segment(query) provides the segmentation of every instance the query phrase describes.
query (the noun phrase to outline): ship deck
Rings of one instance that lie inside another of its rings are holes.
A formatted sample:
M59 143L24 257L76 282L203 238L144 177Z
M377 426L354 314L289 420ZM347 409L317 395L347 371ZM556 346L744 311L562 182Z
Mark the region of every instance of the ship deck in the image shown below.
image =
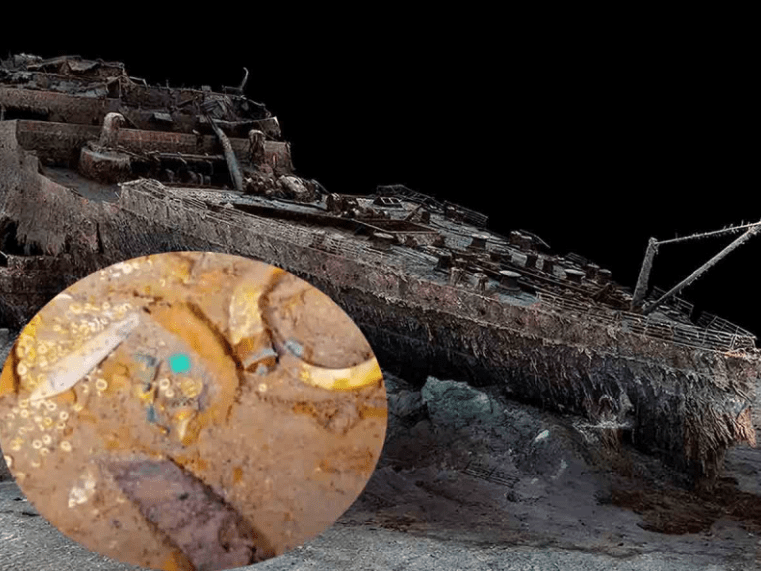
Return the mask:
M48 166L41 166L40 170L42 174L51 180L71 190L78 195L91 201L98 202L117 202L119 195L119 186L116 184L107 185L84 177L77 172L67 168Z
M187 204L207 211L210 216L218 215L224 219L230 217L252 217L270 235L283 237L296 244L307 247L313 244L316 232L326 232L321 247L326 251L402 271L416 277L443 285L449 284L449 277L446 272L435 269L438 262L438 249L430 247L427 251L390 243L385 250L375 245L370 237L358 233L347 220L334 218L335 225L327 227L324 223L329 214L324 204L301 204L290 201L269 199L245 195L232 191L177 186L163 188L167 194ZM486 282L486 290L494 300L512 305L530 305L538 301L537 295L523 291L509 292L499 289L499 283L495 278ZM460 245L464 247L469 239L453 234L447 237L447 246ZM247 206L265 207L266 211L249 212ZM396 218L400 219L413 208L407 206ZM359 199L360 203L369 204L372 199ZM311 220L310 215L319 214L319 220ZM304 214L302 218L294 218L291 214ZM287 224L283 224L280 215L287 219Z

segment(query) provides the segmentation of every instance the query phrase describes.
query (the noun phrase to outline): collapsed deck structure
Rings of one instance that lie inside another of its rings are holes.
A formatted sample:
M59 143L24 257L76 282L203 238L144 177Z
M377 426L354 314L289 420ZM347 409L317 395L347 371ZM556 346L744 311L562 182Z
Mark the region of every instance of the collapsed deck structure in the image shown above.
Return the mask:
M754 445L760 423L761 360L751 333L714 315L691 321L692 305L674 296L641 312L629 291L615 282L610 272L575 254L557 255L537 236L521 230L504 237L488 229L485 215L399 186L379 187L372 196L329 194L318 182L295 176L288 143L282 141L278 122L263 106L243 96L245 85L221 90L160 88L128 75L123 65L68 56L49 60L21 54L0 64L0 324L19 329L60 290L95 270L132 257L174 250L219 251L258 259L289 270L327 293L354 319L370 341L383 368L414 378L429 375L466 380L477 385L499 385L511 398L586 417L592 426L629 438L635 445L696 478L715 478L728 447L744 442ZM665 291L637 289L636 295L658 300Z

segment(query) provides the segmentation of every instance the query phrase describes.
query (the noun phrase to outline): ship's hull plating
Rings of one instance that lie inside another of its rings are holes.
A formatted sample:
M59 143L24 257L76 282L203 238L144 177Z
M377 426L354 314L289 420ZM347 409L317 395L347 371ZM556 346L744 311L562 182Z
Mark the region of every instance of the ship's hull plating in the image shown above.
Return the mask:
M107 265L138 256L174 250L208 250L242 255L275 264L310 281L338 302L366 333L384 367L415 379L430 374L486 385L497 385L514 397L560 411L581 414L602 429L625 430L637 446L697 477L714 477L721 466L725 449L740 441L755 443L756 386L760 374L756 352L729 354L683 346L613 328L540 302L525 306L501 303L465 289L448 287L380 265L333 254L289 241L287 222L276 236L257 223L259 219L238 213L206 211L180 200L160 197L160 185L148 180L124 185L118 203L90 202L40 174L37 159L17 145L15 121L0 123L0 231L12 229L14 246L70 264L63 278L50 267L47 275L58 275L59 282L33 285L31 274L21 278L6 269L0 280L9 289L0 302L0 310L7 320L27 320L69 282Z

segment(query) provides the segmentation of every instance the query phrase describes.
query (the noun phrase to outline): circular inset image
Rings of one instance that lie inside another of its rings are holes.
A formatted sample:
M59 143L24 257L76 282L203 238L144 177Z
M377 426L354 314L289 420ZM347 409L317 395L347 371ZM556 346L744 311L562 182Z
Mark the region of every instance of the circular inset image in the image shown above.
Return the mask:
M324 531L349 507L363 489L380 456L386 431L387 409L385 388L377 360L360 330L331 299L301 279L267 264L224 254L181 252L149 256L116 264L79 281L46 305L22 331L0 375L0 439L6 462L28 499L62 532L92 550L129 563L165 570L215 570L239 567L280 555Z

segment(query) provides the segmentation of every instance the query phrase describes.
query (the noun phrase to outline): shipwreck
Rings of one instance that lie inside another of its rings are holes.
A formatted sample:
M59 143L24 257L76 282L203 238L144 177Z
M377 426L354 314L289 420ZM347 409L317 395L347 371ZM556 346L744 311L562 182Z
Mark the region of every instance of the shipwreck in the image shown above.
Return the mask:
M151 85L127 73L122 64L69 56L49 59L20 54L0 64L0 324L18 330L51 298L80 277L121 260L164 251L199 250L232 253L275 264L305 279L332 297L358 324L372 345L383 368L414 379L429 375L466 380L475 385L497 385L511 398L583 417L697 479L712 479L720 472L726 449L742 442L754 445L761 420L758 410L761 363L753 334L716 316L704 314L693 321L693 306L677 296L686 282L668 292L649 287L648 273L658 244L652 240L635 292L620 286L609 271L576 254L559 255L534 233L517 230L504 237L488 229L486 215L400 186L384 186L367 196L336 194L296 174L278 122L263 105L245 97L245 79L238 87L182 89ZM758 232L758 226L749 226L740 241Z

